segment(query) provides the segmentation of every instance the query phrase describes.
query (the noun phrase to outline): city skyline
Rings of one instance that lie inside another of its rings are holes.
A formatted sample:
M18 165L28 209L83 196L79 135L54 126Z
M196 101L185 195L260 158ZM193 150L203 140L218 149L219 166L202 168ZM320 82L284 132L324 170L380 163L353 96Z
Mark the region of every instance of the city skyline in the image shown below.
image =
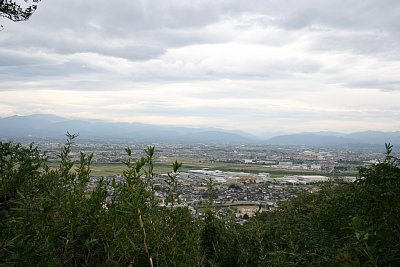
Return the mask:
M16 23L2 19L0 23L5 27L0 33L0 117L41 113L75 118L177 125L197 127L213 127L259 133L271 131L293 132L321 130L347 132L369 130L400 131L400 89L398 75L400 68L400 26L398 22L400 3L393 1L288 1L135 1L119 1L117 5L108 1L63 1L42 1L29 21Z

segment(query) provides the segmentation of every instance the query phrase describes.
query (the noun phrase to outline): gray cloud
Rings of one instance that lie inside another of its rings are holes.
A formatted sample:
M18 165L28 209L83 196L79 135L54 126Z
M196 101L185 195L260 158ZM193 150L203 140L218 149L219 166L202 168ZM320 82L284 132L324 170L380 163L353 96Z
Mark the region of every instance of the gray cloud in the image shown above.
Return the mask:
M399 80L395 81L388 81L370 80L366 80L364 81L360 81L349 84L350 87L357 88L359 88L380 89L386 91L400 91L400 82Z
M37 65L52 64L56 63L56 61L43 55L40 55L34 54L27 52L19 52L15 50L8 50L0 49L0 66L5 67L14 67L30 65Z
M281 9L281 18L279 21L281 26L291 29L298 29L313 25L336 29L334 28L359 30L378 31L389 31L398 32L400 28L400 22L396 19L400 14L399 2L391 0L384 0L380 1L374 0L359 1L355 0L351 1L342 0L330 1L323 1L314 0L310 1L291 1L286 10ZM286 6L282 4L281 7L283 8Z
M181 123L209 123L213 126L225 123L228 128L238 123L252 129L262 121L277 122L281 120L293 123L293 127L315 127L320 121L323 128L333 121L339 128L342 120L344 128L369 126L386 114L394 120L400 112L396 104L399 99L398 74L400 70L400 4L397 0L335 1L259 0L248 1L240 0L195 0L191 1L171 0L143 0L101 1L42 1L33 17L26 23L1 22L6 28L0 32L0 92L4 96L0 101L0 115L29 111L28 104L35 110L64 114L72 112L94 118L99 106L104 109L101 114L108 116L165 121L167 116L182 117ZM90 102L85 104L68 98L67 93ZM23 93L26 99L24 108L18 102L18 95ZM393 127L388 123L375 126L388 128ZM184 101L192 101L191 106Z

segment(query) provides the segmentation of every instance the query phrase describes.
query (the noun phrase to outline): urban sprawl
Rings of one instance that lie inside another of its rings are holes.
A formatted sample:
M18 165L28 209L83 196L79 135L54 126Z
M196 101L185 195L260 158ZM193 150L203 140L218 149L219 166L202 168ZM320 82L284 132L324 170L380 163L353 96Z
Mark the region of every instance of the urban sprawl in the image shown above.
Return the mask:
M306 147L242 145L199 145L153 144L156 148L156 155L154 161L157 171L157 165L162 172L155 175L153 183L160 205L164 205L167 193L166 187L167 173L172 171L172 162L177 160L183 164L176 178L178 183L176 205L181 205L189 207L195 215L200 215L204 206L210 198L209 187L211 182L214 190L213 200L218 216L232 216L241 224L257 212L276 209L281 202L295 196L301 192L315 192L328 183L354 182L357 178L357 172L359 167L373 164L385 158L384 148L380 146L360 147ZM100 142L77 142L70 156L78 158L79 152L94 153L92 164L93 173L89 187L94 187L101 176L109 180L115 179L121 183L124 179L122 173L124 166L122 162L127 159L125 148L130 147L133 154L139 157L144 155L143 151L147 145L129 144L115 144ZM37 144L46 154L50 161L56 162L62 147L62 142L40 140ZM107 172L95 171L99 165L106 169L116 169L112 175Z

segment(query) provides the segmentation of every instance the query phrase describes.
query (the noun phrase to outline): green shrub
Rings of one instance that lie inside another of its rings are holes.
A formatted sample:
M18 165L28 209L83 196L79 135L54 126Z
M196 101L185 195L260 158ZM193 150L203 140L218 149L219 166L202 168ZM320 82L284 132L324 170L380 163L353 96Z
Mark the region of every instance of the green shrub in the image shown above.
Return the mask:
M69 156L76 135L68 134L66 144L60 155L60 166L54 170L50 170L45 156L33 145L26 148L18 144L0 143L0 265L11 266L216 266L400 266L400 177L399 160L391 155L392 146L386 145L387 155L384 161L370 167L361 168L359 178L355 184L328 184L317 193L300 195L282 204L277 211L260 213L243 225L235 223L233 218L220 218L216 215L213 200L216 192L209 181L209 198L203 218L195 218L187 208L176 205L177 189L176 174L181 164L175 162L167 180L168 188L168 206L161 206L155 197L153 165L154 147L148 147L138 159L134 159L130 149L125 149L128 156L122 182L100 179L95 188L88 190L92 154L80 154L80 160L76 165Z

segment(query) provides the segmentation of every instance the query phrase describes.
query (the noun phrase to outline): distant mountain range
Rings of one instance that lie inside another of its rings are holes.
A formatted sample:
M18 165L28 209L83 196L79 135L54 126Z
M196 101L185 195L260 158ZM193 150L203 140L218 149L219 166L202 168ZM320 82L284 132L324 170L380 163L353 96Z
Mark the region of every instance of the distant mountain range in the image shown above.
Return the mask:
M323 132L309 133L304 133L292 134L276 136L270 139L263 142L267 144L278 145L337 145L352 145L357 144L361 145L365 144L374 145L382 145L385 143L400 144L400 131L394 132L366 131L363 132L356 132L348 134L339 133L335 133L329 134Z
M0 118L0 138L37 138L64 139L66 131L80 134L80 139L86 139L108 141L126 141L142 143L182 143L225 144L254 144L277 145L313 145L317 146L326 145L376 145L374 144L382 145L385 143L400 144L400 132L388 132L372 131L358 132L347 134L335 132L322 132L304 133L280 135L272 137L255 136L241 131L230 131L214 128L195 128L172 126L143 124L141 123L123 123L109 122L97 120L73 120L51 115L38 114L27 116L13 116L4 118Z
M244 132L235 132L212 128L194 128L173 126L155 125L136 123L125 123L109 122L97 120L73 120L50 115L37 114L28 116L13 116L4 118L0 118L0 137L5 138L39 138L64 139L66 132L75 133L79 133L81 139L101 140L112 141L128 141L142 143L195 143L230 144L245 144L254 141L256 138Z

